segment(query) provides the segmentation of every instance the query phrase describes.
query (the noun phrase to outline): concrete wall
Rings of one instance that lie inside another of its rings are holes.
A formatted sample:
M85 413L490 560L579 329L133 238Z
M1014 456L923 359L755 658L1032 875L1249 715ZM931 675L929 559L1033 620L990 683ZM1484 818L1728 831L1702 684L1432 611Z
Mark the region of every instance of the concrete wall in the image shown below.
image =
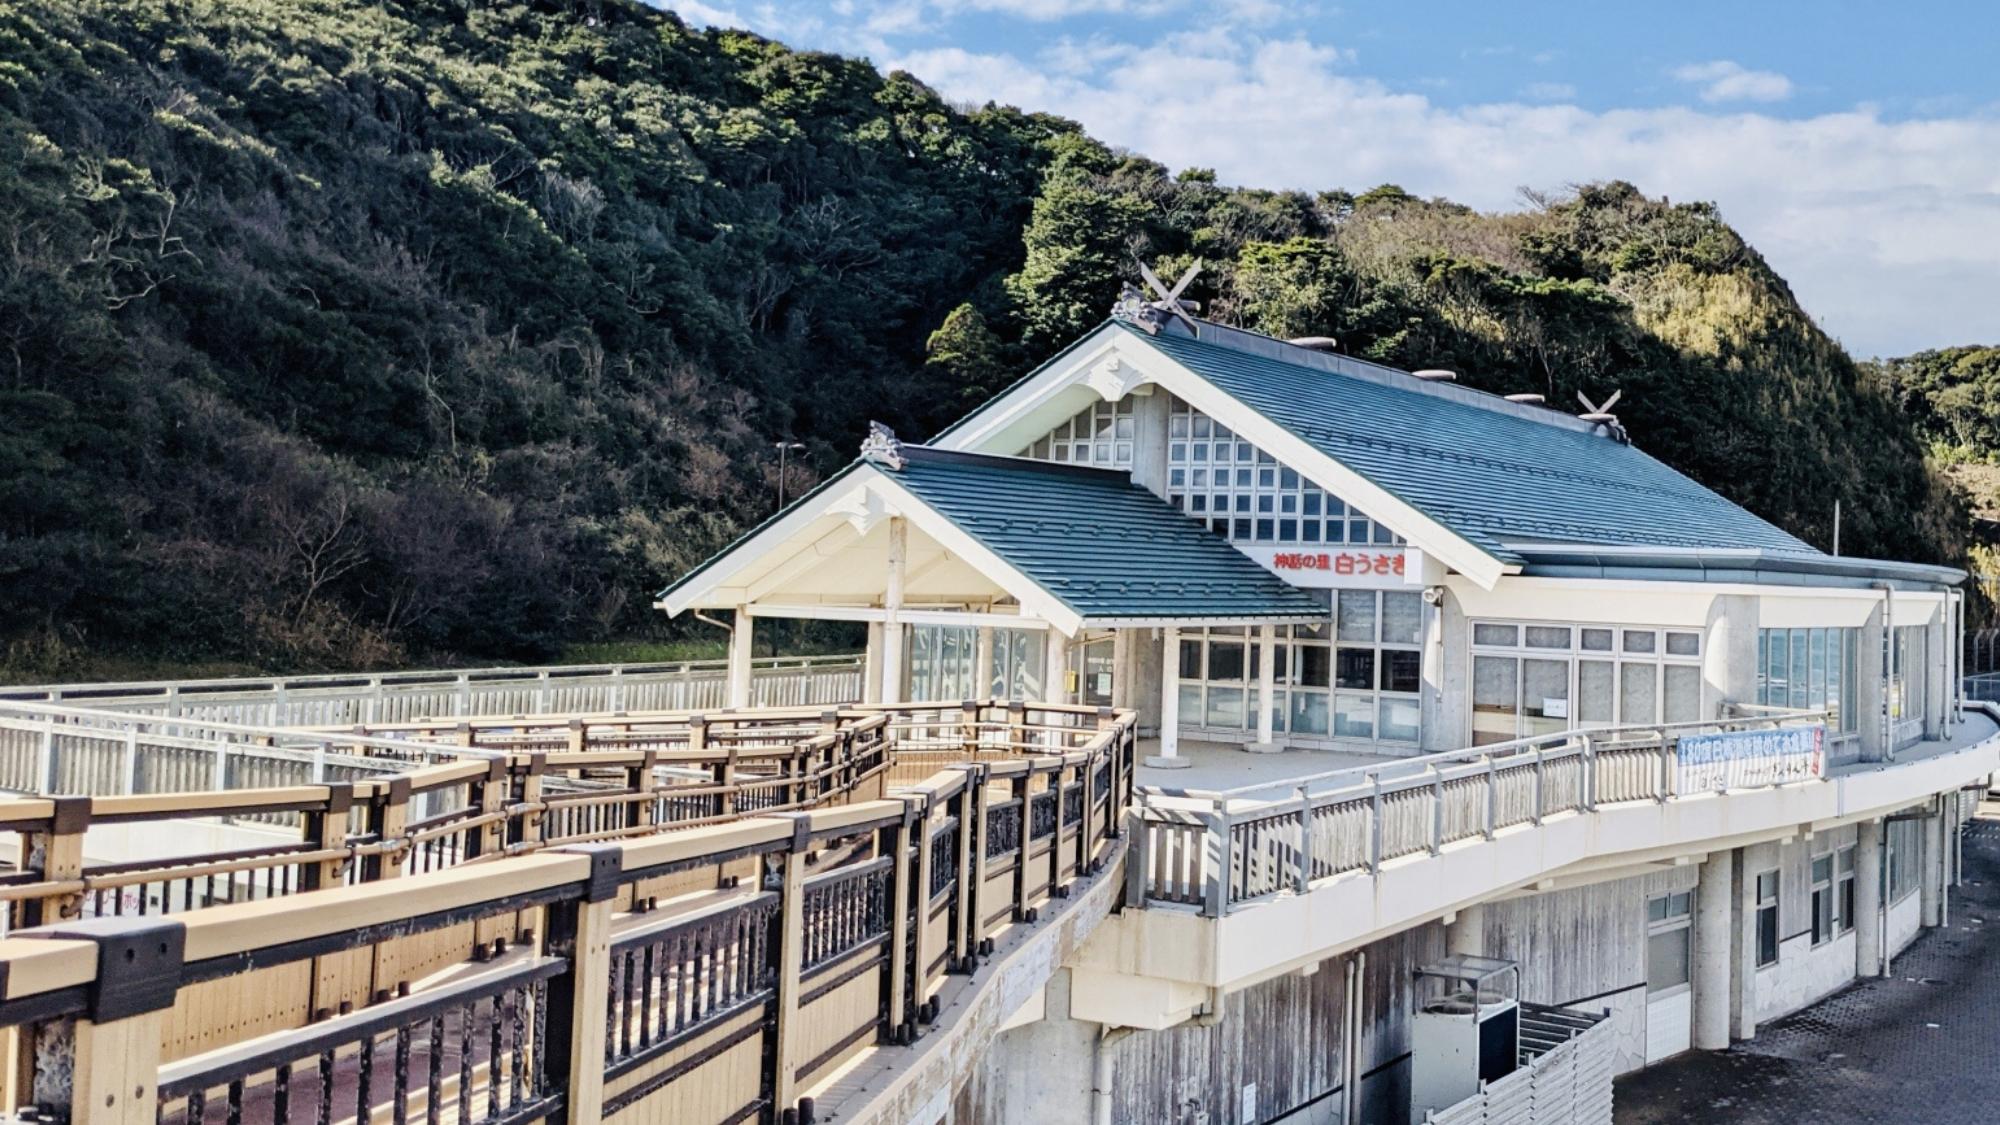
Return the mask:
M1161 1031L1103 1031L1097 1023L1070 1018L1068 972L1058 973L1046 993L1041 1017L1003 1032L955 1098L950 1125L1032 1125L1091 1121L1095 1064L1099 1050L1110 1053L1110 1116L1114 1123L1199 1122L1209 1125L1255 1125L1283 1120L1288 1125L1340 1125L1345 1109L1344 1042L1348 955L1320 962L1310 973L1291 972L1225 996L1220 1020L1197 1019ZM1361 1122L1400 1123L1407 1113L1412 970L1444 955L1444 927L1433 922L1372 944L1365 949L1360 1056Z

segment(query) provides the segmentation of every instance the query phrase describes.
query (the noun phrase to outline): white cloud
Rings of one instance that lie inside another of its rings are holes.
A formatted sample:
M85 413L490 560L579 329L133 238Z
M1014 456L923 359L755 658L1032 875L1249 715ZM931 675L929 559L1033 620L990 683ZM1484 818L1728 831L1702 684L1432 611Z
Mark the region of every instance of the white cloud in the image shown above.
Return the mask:
M1791 81L1784 75L1769 71L1750 70L1731 60L1719 60L1682 66L1672 71L1672 76L1679 81L1700 87L1699 95L1704 102L1714 103L1741 101L1772 102L1788 99L1793 89Z
M1592 112L1573 105L1499 104L1450 107L1348 72L1343 53L1300 39L1182 32L1149 45L1094 45L1089 66L945 48L893 59L955 99L1006 101L1075 118L1103 140L1145 153L1170 167L1215 167L1226 181L1272 187L1363 189L1385 181L1488 209L1518 207L1517 188L1621 178L1677 200L1712 199L1789 281L1810 312L1859 354L1894 354L1950 343L2000 340L2000 170L1987 155L2000 149L2000 118L1981 115L1893 121L1868 108L1796 119L1678 107Z
M1577 92L1573 85L1557 82L1534 82L1523 87L1520 92L1522 97L1536 101L1567 101L1575 99Z

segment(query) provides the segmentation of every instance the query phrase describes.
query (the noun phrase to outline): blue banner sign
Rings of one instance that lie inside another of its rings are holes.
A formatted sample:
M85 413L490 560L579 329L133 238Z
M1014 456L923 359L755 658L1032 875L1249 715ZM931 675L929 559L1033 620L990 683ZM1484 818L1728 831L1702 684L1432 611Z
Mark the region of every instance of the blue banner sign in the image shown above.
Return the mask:
M1768 786L1816 779L1824 776L1824 724L1762 730L1683 735L1678 741L1676 751L1677 774L1675 792L1681 794Z

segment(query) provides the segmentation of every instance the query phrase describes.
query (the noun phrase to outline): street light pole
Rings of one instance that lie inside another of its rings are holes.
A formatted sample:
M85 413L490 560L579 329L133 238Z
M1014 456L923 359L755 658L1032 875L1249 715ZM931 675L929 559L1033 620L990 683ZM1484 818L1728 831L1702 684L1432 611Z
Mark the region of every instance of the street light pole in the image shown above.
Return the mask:
M803 451L806 447L803 443L779 441L773 444L780 456L780 471L777 483L777 508L782 512L786 501L786 480L789 452L794 450Z

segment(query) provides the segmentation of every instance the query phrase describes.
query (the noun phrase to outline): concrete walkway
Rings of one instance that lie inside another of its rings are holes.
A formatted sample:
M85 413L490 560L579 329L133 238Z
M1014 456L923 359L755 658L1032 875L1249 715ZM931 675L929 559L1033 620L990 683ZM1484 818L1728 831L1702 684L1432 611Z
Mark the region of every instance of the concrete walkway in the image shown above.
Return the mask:
M1738 1125L1992 1122L2000 1115L2000 953L2000 804L1986 803L1968 826L1964 843L1966 885L1952 894L1949 927L1927 932L1894 962L1892 978L1860 982L1807 1010L1760 1028L1755 1039L1718 1052L1694 1052L1616 1082L1616 1121L1621 1125L1663 1125L1686 1122Z

